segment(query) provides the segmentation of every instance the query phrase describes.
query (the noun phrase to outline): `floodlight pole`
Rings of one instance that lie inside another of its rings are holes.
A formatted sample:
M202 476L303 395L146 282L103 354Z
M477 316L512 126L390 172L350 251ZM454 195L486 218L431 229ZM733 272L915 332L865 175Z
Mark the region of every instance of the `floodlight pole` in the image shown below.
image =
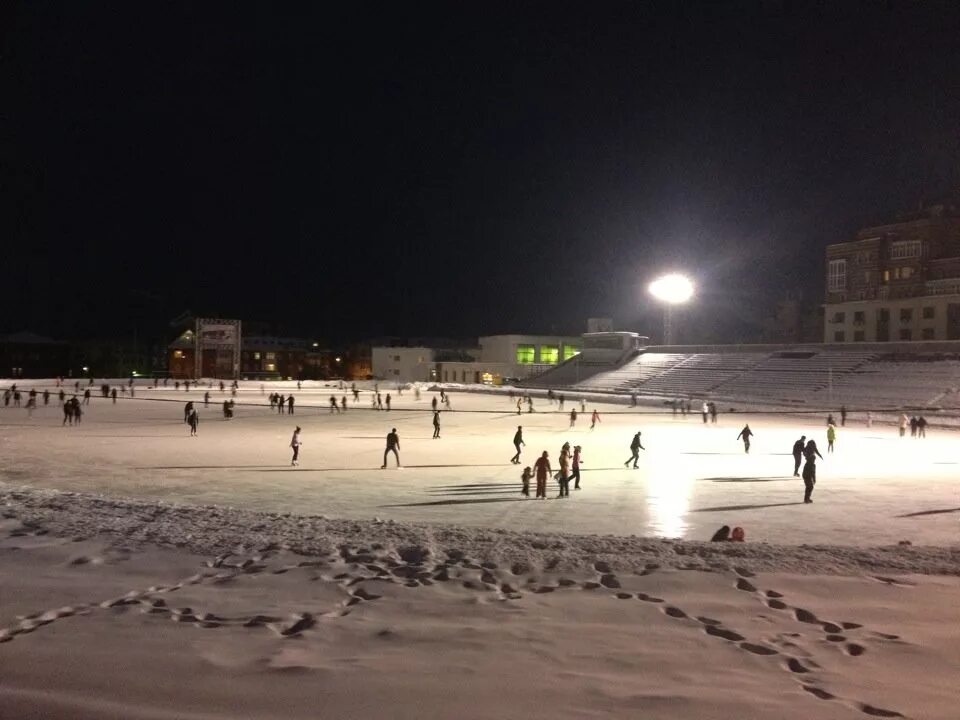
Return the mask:
M666 345L673 345L673 321L672 314L673 304L667 301L664 305L664 321L663 344Z

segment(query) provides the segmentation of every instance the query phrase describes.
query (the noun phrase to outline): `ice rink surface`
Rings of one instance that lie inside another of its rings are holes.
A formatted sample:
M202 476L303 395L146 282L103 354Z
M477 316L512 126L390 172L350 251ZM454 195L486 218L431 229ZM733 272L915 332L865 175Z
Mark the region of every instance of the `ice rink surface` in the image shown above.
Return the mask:
M271 411L258 383L244 383L238 393L235 418L224 421L220 405L231 394L214 387L209 408L202 406L205 388L175 391L172 383L165 389L138 388L134 399L121 395L116 404L99 396L98 386L79 427L64 427L55 396L30 415L26 409L0 406L0 480L10 485L80 491L192 504L218 504L263 511L335 517L446 523L537 531L708 539L720 525L744 526L749 542L872 545L910 540L915 545L950 545L960 540L960 502L956 432L931 428L926 439L900 438L895 427L839 427L835 453L828 455L824 415L751 415L722 413L716 425L704 425L698 414L685 418L667 413L590 402L574 428L569 427L570 400L562 413L544 400L535 400L536 413L517 416L515 406L504 396L453 392L451 410L441 412L441 439L432 439L431 391L416 401L411 390L394 396L391 412L372 410L368 391L342 415L329 413L329 396L344 391L312 383L297 392L294 417ZM520 471L546 449L555 469L563 442L583 446L582 489L559 501L551 479L546 502L520 496ZM803 482L793 476L792 444L802 433L816 440L822 453L813 504L803 505ZM386 433L397 427L403 469L381 470ZM644 447L637 470L623 468L634 431L641 430ZM190 438L182 407L190 399L199 406L199 437ZM291 468L289 443L295 425L303 427L300 466ZM513 433L521 423L526 443L521 466L511 464ZM749 456L736 438L745 421L755 433ZM598 409L602 422L591 432L590 410ZM266 384L266 391L290 392L290 385ZM20 381L22 391L49 385Z

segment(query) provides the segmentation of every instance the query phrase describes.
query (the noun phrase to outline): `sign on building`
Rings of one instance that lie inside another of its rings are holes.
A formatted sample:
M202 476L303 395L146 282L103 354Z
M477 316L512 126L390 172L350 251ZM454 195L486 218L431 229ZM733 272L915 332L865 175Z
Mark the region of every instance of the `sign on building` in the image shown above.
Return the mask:
M240 320L205 318L197 318L194 338L195 348L195 377L200 378L211 373L216 377L238 378L240 372L242 335ZM204 363L205 355L212 358Z

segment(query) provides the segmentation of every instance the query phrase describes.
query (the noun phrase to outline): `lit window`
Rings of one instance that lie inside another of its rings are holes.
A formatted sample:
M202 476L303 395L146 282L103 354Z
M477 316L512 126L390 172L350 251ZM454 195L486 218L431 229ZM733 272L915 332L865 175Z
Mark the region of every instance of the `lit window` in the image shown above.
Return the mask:
M540 362L544 364L556 364L559 360L559 348L556 346L540 346Z
M563 357L564 361L568 360L578 354L581 351L575 346L569 345L565 345L563 349Z
M909 241L899 241L891 243L890 255L891 259L920 258L921 254L921 242L918 240L911 240Z
M904 267L901 271L901 279L910 279L912 272L912 268L908 267Z
M883 275L883 281L885 282L889 282L890 280L890 271L888 270L884 270Z
M846 259L832 260L828 262L828 292L843 292L846 288Z
M276 370L276 365L273 363L267 363L265 367L266 367L266 371L271 372L275 372Z
M273 352L267 352L266 355L266 360L271 361L275 360L276 358L275 353Z
M253 359L256 360L260 360L261 358L261 353L259 352L254 352L253 355Z
M535 360L535 347L532 345L518 345L516 353L516 362L519 364L533 364Z

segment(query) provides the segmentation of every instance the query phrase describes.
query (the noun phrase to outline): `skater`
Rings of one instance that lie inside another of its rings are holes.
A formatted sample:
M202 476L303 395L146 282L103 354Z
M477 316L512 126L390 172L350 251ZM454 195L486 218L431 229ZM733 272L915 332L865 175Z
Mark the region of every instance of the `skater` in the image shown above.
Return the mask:
M194 405L192 401L190 401L185 404L184 409L184 423L188 423L190 414L194 410Z
M91 404L90 403L91 394L89 388L87 388L84 392L84 396L83 404L87 405ZM17 396L18 395L15 395L15 400Z
M818 450L814 440L810 440L807 444L804 450L804 456L806 460L803 468L802 475L805 487L804 503L812 503L811 497L816 481L816 467L815 465L816 457L823 459Z
M576 408L573 408L570 413L570 423L569 427L572 429L575 426L577 418L577 412Z
M527 410L528 414L533 413L534 409L532 397L528 396L527 399L527 404L528 408Z
M521 490L521 494L528 498L529 496L530 481L533 475L532 469L528 466L523 469L521 477L522 486Z
M224 392L225 390L225 385L223 381L221 380L219 383L219 388L220 392Z
M572 469L571 478L574 482L574 489L579 490L580 488L579 481L580 483L580 463L582 462L581 453L581 446L578 445L574 447L572 459Z
M555 397L554 393L552 389L548 389L547 397L549 404L553 405Z
M383 410L383 403L381 395L378 391L376 395L377 410Z
M111 390L111 395L112 403L116 405L117 399L117 390L114 386Z
M297 466L299 463L299 451L302 444L300 437L301 429L298 425L296 427L292 437L290 445L293 451L291 463L291 466Z
M421 398L421 392L420 387L419 385L415 385L414 389L415 401L419 402Z
M521 446L525 445L522 434L522 426L518 426L513 441L514 446L516 450L516 454L511 458L511 462L515 464L520 464Z
M565 399L565 395L561 394L560 393L558 400L559 404L558 407L560 411L564 410Z
M631 457L624 463L625 467L629 467L630 463L633 462L633 468L638 470L638 464L639 450L645 450L641 443L641 433L639 430L633 438L630 445Z
M836 426L832 424L827 427L828 453L832 453L834 450L834 444L836 437Z
M207 390L204 394L204 407L206 408L209 406L210 394Z
M341 411L345 413L347 408L347 398L345 394L341 399Z
M223 413L224 419L228 420L233 417L233 411L232 406L229 400L225 400L223 403Z
M793 444L792 453L794 460L794 468L793 477L800 477L799 471L806 440L806 436L802 436Z
M546 485L547 479L552 470L549 461L548 451L543 451L542 456L536 460L534 468L536 475L536 498L546 498Z
M197 431L199 419L197 411L192 408L188 417L188 423L190 427L190 436L197 436Z
M292 394L288 397L287 402L288 414L293 415L294 411L295 399Z
M745 453L749 454L750 446L750 437L754 434L749 427L749 424L745 424L744 428L742 429L736 439L743 439L744 449Z
M711 423L716 425L717 421L718 413L717 407L715 403L711 401L709 404L709 410L711 418Z
M58 394L58 405L63 406L65 402L65 393L63 389L61 388Z
M385 400L386 407L386 411L390 411L391 407L391 394L387 393Z
M847 416L847 410L845 405L842 405L840 411L841 423L841 427L845 427L846 420Z
M597 423L601 422L600 416L597 410L594 409L591 416L591 423L590 430L594 429Z
M708 421L709 407L708 403L705 400L702 404L702 419L704 424L707 424Z
M440 413L438 410L433 412L433 426L434 428L433 439L440 439Z
M75 397L73 400L73 419L75 425L79 425L81 422L83 411L80 404Z
M185 392L189 392L190 386L190 381L188 380L187 379L184 383Z
M917 423L918 431L918 436L921 438L925 438L925 434L928 423L922 415L918 419L918 425Z
M580 400L580 413L582 414L586 412L585 405L585 399L581 397Z
M911 416L909 421L910 429L910 433L911 437L917 437L917 428L918 422L916 416Z
M359 400L359 391L354 384L352 391L353 399L354 403L358 402Z
M387 465L388 454L391 452L394 454L398 468L400 468L400 463L398 451L400 448L399 438L396 431L394 427L386 437L386 447L384 452L382 469L386 469Z
M866 416L866 424L867 428L871 428L872 426L872 419L873 419L871 411L867 411Z
M276 393L272 393L268 396L271 412L276 408L277 397Z
M49 404L50 394L49 390L45 389L43 393L43 402L44 406L50 405Z
M570 458L568 448L565 446L561 452L559 458L560 470L557 476L559 488L558 498L569 497L570 465Z
M635 393L631 393L631 407L637 407L638 403L637 395Z
M278 414L283 414L285 410L285 396L279 393L278 398Z
M901 438L905 436L906 428L909 422L907 416L903 413L900 418L899 425L899 435Z
M438 405L438 401L436 396L433 396L431 404L433 411L437 411Z
M298 380L297 383L297 387L298 391L302 389L302 385L300 380Z
M517 411L517 415L521 415L522 402L523 402L521 398L518 398L516 402Z
M14 407L21 407L21 394L19 390L15 390L13 395Z
M329 399L330 409L330 414L339 413L339 410L335 396L331 395Z

